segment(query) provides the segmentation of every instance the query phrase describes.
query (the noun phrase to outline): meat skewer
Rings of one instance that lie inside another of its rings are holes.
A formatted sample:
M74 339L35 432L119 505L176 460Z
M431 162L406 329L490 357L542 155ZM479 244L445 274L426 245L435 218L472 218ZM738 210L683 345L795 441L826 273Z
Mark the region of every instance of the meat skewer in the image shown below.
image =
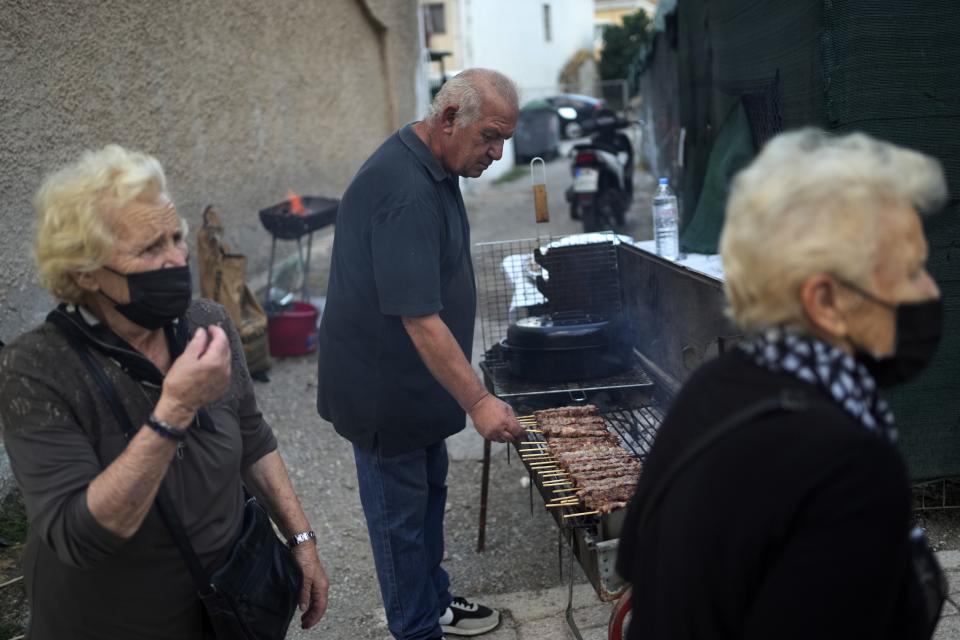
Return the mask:
M642 467L640 463L624 449L617 437L609 431L607 423L594 404L537 411L533 414L536 424L536 430L543 434L546 446L538 445L539 449L525 451L526 457L547 457L572 485L569 495L560 502L554 501L553 506L570 506L581 503L589 510L578 514L567 514L563 517L593 514L605 514L625 506L634 493Z
M542 426L560 426L575 425L579 426L594 425L604 426L605 422L602 416L597 415L595 416L582 416L560 417L550 417L538 420L538 424Z
M550 438L576 438L609 435L609 431L603 426L582 426L578 425L560 426L553 426L543 425L541 429L545 437Z
M538 421L551 417L578 416L598 415L599 411L598 406L591 404L573 407L561 407L559 408L535 411L534 415Z

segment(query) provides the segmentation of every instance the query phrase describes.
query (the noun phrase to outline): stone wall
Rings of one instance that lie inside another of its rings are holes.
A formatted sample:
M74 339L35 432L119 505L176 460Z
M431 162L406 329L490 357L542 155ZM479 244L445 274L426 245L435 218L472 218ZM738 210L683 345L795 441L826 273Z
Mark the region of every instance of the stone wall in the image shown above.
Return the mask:
M0 340L8 341L41 320L54 302L37 286L30 250L33 223L32 198L45 174L79 155L82 150L115 143L155 154L166 169L171 196L195 232L204 206L215 203L236 249L248 255L250 272L264 271L269 254L269 237L258 222L257 210L284 199L289 188L301 194L338 197L368 154L397 126L414 118L419 41L416 0L269 0L197 0L189 2L148 2L144 0L98 0L94 2L64 2L57 0L7 0L0 14L0 273ZM0 445L0 498L9 484L9 467Z
M256 215L259 209L282 200L290 188L301 194L338 197L367 155L398 125L415 117L415 70L419 48L416 0L325 0L321 2L233 0L200 0L191 2L14 0L5 3L0 20L0 181L0 338L7 341L42 318L52 302L37 288L30 251L33 215L31 200L44 175L89 148L115 143L155 154L166 168L171 195L195 231L204 206L216 203L237 249L249 254L251 271L264 269L270 245Z

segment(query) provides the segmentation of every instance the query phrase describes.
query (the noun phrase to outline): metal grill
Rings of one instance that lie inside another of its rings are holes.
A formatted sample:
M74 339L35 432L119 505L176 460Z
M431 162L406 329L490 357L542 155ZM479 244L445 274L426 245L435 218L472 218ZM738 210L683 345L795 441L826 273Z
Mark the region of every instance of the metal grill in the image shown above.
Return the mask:
M524 317L571 310L612 314L621 312L621 302L617 250L620 238L611 232L558 237L549 237L477 244L474 264L477 281L478 308L481 320L481 333L484 345L493 346L505 338L510 324Z
M481 334L486 350L480 365L491 391L500 398L517 398L566 393L573 401L583 401L591 391L638 388L652 385L650 378L639 366L616 376L549 384L527 382L510 374L500 346L511 324L526 317L565 312L587 312L613 316L622 312L617 248L622 238L610 232L476 244L475 266Z

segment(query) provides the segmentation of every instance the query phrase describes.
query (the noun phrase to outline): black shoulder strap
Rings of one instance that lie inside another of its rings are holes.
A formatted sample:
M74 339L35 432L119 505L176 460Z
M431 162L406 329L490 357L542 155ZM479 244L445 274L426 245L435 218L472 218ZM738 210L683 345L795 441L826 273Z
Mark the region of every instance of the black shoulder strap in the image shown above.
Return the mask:
M673 482L692 462L732 432L748 424L754 419L768 413L783 411L802 411L810 407L810 402L804 393L794 390L784 390L779 395L763 399L734 413L693 443L679 455L668 469L651 488L643 501L637 521L641 529Z
M157 491L155 501L161 518L179 548L199 592L205 592L209 589L210 581L199 560L186 533L182 523L169 496L162 486ZM86 367L105 398L114 416L128 440L133 436L136 430L113 384L107 376L103 369L80 339L68 331L63 331L68 341Z

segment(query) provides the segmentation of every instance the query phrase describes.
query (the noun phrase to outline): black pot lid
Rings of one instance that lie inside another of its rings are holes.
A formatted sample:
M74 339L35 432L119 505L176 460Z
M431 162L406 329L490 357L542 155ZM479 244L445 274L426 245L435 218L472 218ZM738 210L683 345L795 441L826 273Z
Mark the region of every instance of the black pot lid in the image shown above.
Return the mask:
M612 322L607 316L584 313L559 313L520 319L509 327L507 332L506 343L509 347L550 349L559 348L577 348L607 345L611 342Z

